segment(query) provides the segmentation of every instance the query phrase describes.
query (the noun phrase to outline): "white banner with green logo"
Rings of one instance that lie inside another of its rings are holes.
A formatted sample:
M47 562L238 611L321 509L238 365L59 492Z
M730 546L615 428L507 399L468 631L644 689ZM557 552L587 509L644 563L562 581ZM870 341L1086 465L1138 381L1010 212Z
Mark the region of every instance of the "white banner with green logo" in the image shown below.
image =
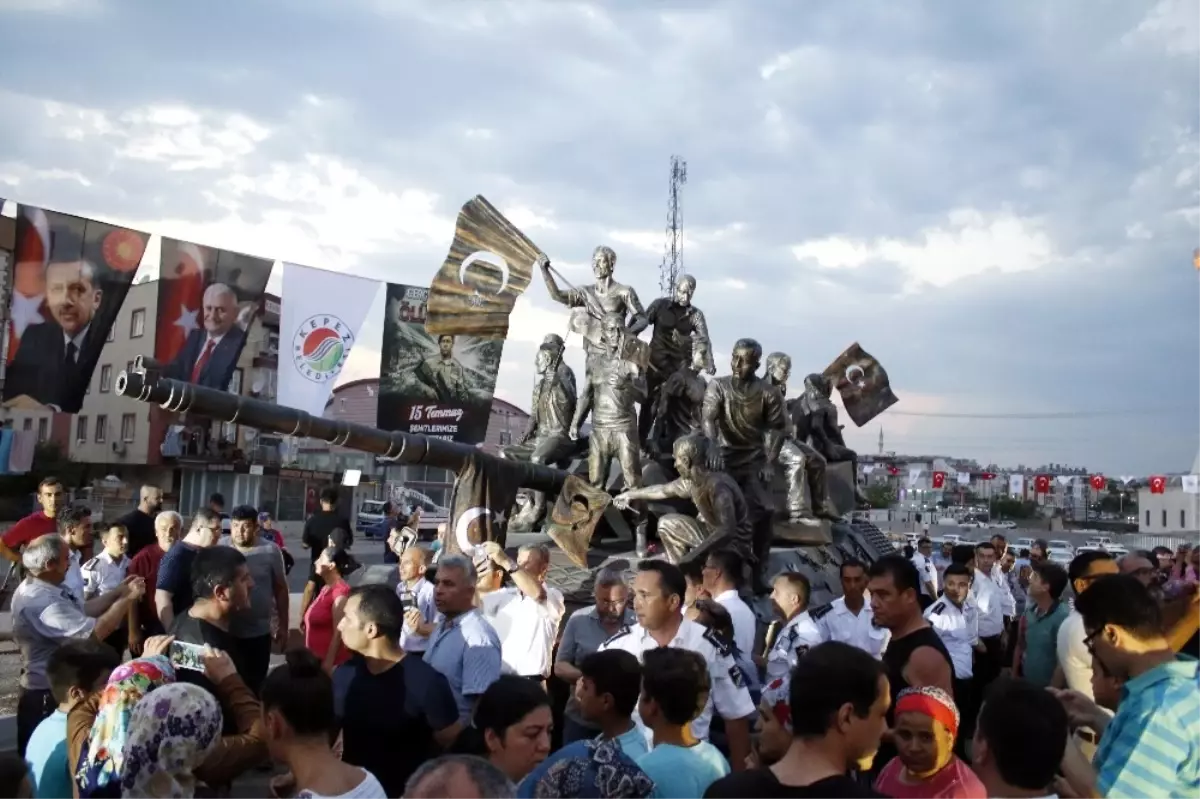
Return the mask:
M338 376L346 362L381 286L381 282L339 272L325 270L284 262L282 282L277 397L278 404L304 410L315 416L322 415Z

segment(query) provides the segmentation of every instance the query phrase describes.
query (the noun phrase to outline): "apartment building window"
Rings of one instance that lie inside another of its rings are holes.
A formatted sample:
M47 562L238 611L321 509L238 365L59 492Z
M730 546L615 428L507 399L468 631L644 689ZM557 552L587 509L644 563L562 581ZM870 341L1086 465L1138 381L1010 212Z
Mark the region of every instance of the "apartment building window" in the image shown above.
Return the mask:
M108 329L106 336L106 342L115 342L115 325L111 325Z
M132 443L135 439L136 416L132 413L128 413L122 415L121 430L121 437L123 442L128 443Z
M76 443L83 443L87 441L88 437L88 416L76 416Z
M32 431L32 418L24 418L22 429L25 431Z
M143 336L145 332L145 309L134 309L131 314L130 327L130 338L139 338Z
M107 423L107 415L103 414L99 414L96 418L96 422L94 436L95 443L101 444L106 443Z
M112 366L109 364L103 364L100 369L99 390L100 393L107 393L111 390L112 378Z
M38 443L44 443L48 438L48 419L44 417L38 420L37 437Z
M1151 524L1151 514L1150 510L1145 510L1145 523L1148 529Z
M1186 529L1186 510L1181 508L1180 513L1180 529Z
M273 353L278 353L279 347L279 333L270 330L267 335L267 351Z
M1162 519L1162 526L1164 530L1167 528L1168 521L1167 510L1163 509L1161 513Z

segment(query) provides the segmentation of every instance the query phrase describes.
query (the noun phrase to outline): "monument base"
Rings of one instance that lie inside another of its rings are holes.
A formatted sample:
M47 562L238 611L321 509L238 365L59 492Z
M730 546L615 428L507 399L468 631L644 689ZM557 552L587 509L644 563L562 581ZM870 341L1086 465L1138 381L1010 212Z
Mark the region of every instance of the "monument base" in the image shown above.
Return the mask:
M776 542L785 542L805 546L819 546L832 544L831 522L827 520L820 520L819 524L812 526L777 520L773 525L773 537Z

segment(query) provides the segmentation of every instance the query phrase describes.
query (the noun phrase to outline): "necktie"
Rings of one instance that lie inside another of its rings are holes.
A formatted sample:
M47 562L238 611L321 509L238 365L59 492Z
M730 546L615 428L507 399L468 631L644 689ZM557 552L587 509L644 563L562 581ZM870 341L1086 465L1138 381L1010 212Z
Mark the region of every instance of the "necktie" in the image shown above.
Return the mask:
M72 341L67 344L64 363L69 366L74 366L76 362L76 358L78 351L77 345Z
M198 382L199 377L204 368L207 364L215 347L216 343L211 337L207 342L200 356L196 361L190 377L190 382L194 383Z

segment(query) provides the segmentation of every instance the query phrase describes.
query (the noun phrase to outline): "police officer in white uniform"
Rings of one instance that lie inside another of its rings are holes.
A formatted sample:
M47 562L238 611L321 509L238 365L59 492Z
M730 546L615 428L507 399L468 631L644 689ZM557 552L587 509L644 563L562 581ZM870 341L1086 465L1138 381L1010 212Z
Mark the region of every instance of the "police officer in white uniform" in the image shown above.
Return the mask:
M766 675L765 684L789 676L799 659L811 648L823 642L822 632L808 611L810 595L810 583L804 575L796 572L785 572L774 579L771 599L774 610L785 621L776 635L766 656L765 671Z
M922 606L927 607L938 597L938 572L933 560L933 545L931 539L922 536L919 540L911 561L918 570L921 578L921 586Z
M984 651L978 635L978 610L971 596L971 571L964 564L950 564L944 572L943 596L925 611L924 616L940 637L950 656L953 669L953 686L955 701L959 709L962 729L972 730L977 706L973 684L973 662L975 653Z
M811 615L821 633L823 641L839 641L860 649L880 659L890 637L890 630L874 625L874 617L866 593L868 578L865 564L855 559L845 559L840 566L840 573L843 595L830 603L812 610Z
M977 655L974 668L974 679L978 694L999 675L1003 665L1005 622L1004 618L1005 594L991 577L992 570L995 560L995 547L988 541L977 543L975 555L975 571L972 586L972 595L978 610L978 635L986 651Z
M703 626L684 618L681 610L687 583L679 567L664 561L653 560L640 562L633 584L634 608L638 623L621 629L597 650L622 649L640 658L646 650L664 646L676 647L696 652L704 658L709 667L711 690L703 710L691 724L692 734L701 741L707 738L714 707L724 720L729 747L729 761L740 769L750 753L750 718L756 714L756 710L729 648ZM635 711L635 722L642 724Z

